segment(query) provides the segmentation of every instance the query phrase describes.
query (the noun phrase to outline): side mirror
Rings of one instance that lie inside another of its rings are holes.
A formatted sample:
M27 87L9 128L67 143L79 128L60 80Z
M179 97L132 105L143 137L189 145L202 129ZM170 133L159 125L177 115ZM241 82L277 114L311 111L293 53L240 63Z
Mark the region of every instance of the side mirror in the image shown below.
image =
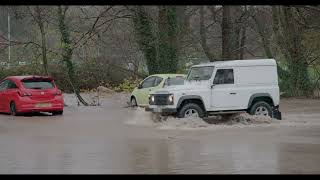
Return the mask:
M142 84L139 84L138 87L138 89L142 89Z
M211 86L211 90L215 85L216 87L216 84L212 84Z

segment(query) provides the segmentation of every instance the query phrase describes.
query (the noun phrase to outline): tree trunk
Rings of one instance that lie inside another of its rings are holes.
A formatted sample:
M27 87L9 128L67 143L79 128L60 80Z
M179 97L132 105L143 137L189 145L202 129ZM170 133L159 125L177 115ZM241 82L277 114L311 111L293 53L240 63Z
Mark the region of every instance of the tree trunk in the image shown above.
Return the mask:
M46 40L45 33L43 27L39 29L41 29L41 31L42 47L42 54L43 66L45 75L49 76L47 75L49 75L48 68L47 57Z
M158 39L159 45L158 49L159 59L159 65L160 73L174 73L177 71L178 65L177 53L178 49L178 42L177 38L178 34L178 25L176 11L176 7L174 6L160 6L159 9L159 18L158 25L159 35Z
M292 78L294 86L296 91L295 94L299 96L306 95L310 94L309 93L310 84L308 72L307 70L308 66L304 57L304 52L302 49L302 29L296 23L294 20L293 8L289 7L283 7L284 15L284 19L287 24L285 28L287 36L287 42L286 44L290 45L288 49L289 52L291 57L291 63L289 63L289 68L292 74Z
M222 59L224 60L228 60L232 58L231 52L232 30L232 24L231 11L230 6L223 6L222 9L223 13L222 22L221 28L222 26Z
M240 12L241 10L241 15L239 19L238 17L238 23L240 28L239 37L239 59L244 59L245 48L246 42L246 36L248 16L248 10L247 6L244 6L244 10L243 11L240 5L239 10Z
M289 72L288 81L289 87L286 87L291 95L296 96L309 95L311 91L310 90L310 81L307 69L308 67L304 54L305 52L302 48L303 46L301 42L303 33L301 27L295 23L294 18L293 7L283 7L276 8L278 7L272 7L273 21L273 29L276 35L277 43L284 56L287 63Z
M176 6L176 10L177 26L177 35L178 33L177 39L181 40L176 42L180 43L177 45L179 50L178 49L178 53L182 47L181 41L185 39L186 36L190 33L189 24L189 16L186 15L187 6Z
M140 49L143 53L145 57L147 66L148 68L149 74L155 74L159 72L158 68L159 68L158 60L157 56L156 41L155 35L153 33L153 29L150 18L146 11L140 6L139 5L136 9L136 13L134 15L133 21L134 29L137 41Z
M189 16L186 14L187 10L187 6L176 6L177 16L180 32L182 33L181 35L182 37L187 34L185 33L189 31L189 25L190 27L189 20Z
M242 59L240 60L244 59L244 52L245 48L244 48L246 40L246 26L244 26L240 29L242 30L241 33L240 48L239 46L240 50L239 55L239 59Z
M206 29L205 25L204 14L204 8L202 5L200 8L200 41L201 39L200 43L203 50L205 54L209 60L210 62L214 62L216 58L215 57L214 53L211 52L209 47L207 43Z
M68 69L68 74L70 82L70 84L74 90L75 93L78 99L83 105L88 106L88 103L81 97L79 87L77 83L77 81L75 77L75 73L73 64L71 60L73 52L71 45L70 38L70 36L68 28L65 22L65 14L67 10L65 7L64 11L60 5L58 8L58 10L59 30L61 34L61 39L62 51L62 61L67 64L66 65Z
M230 47L231 53L231 59L233 59L234 60L239 58L239 55L242 48L240 44L241 44L240 41L241 30L242 30L241 26L238 24L241 24L237 22L232 25L234 27L231 31L230 37L231 37Z
M232 59L243 59L245 50L246 36L246 26L248 17L247 15L248 11L246 6L231 6L231 38L230 47L231 51Z
M37 6L34 8L36 16L34 16L35 20L37 23L39 27L41 36L41 42L42 58L44 73L44 74L48 76L49 74L48 70L47 55L46 38L46 34L44 26L43 18L41 12L41 10L39 6Z
M270 37L272 34L267 29L266 25L261 19L259 14L258 13L254 13L252 16L253 20L254 20L257 31L261 39L262 45L264 49L265 54L267 58L273 58L273 57L270 44Z
M179 46L178 39L178 24L177 17L176 6L168 6L167 9L168 32L167 30L168 37L168 44L169 50L168 54L169 54L167 66L167 70L163 72L170 73L176 73L178 69L178 44Z
M166 17L167 12L167 8L164 6L159 6L158 9L158 57L159 69L160 73L163 73L163 68L164 70L166 66L166 62L168 59L168 48L169 50L168 43L168 33L167 35L168 27L168 23Z

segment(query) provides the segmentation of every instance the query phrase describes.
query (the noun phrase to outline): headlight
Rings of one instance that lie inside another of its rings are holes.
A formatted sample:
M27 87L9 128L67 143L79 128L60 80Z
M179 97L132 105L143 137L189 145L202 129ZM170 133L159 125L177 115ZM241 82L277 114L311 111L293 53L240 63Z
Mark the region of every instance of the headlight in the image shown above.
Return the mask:
M154 95L149 95L149 104L152 105L154 104L155 99Z
M168 98L169 103L172 104L173 104L174 100L174 95L169 95Z

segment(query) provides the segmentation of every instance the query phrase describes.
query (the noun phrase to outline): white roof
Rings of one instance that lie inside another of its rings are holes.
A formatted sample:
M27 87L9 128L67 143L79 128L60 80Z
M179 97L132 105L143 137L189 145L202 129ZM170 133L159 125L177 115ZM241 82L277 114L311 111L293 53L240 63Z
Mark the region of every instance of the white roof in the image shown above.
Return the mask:
M213 66L218 67L227 67L244 66L276 66L276 61L273 59L254 59L250 60L237 60L219 61L211 62L209 63L205 63L197 65L191 66L194 67Z

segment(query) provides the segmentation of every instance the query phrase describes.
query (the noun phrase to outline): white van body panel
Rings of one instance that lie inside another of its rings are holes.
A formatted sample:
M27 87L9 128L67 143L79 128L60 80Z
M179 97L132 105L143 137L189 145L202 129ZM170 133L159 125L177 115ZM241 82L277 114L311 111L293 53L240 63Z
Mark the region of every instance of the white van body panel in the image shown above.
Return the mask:
M202 101L206 111L219 111L242 110L246 110L253 97L260 96L267 96L271 98L275 107L279 105L280 96L278 82L277 65L275 59L261 59L257 60L244 60L220 61L191 66L194 67L214 66L214 69L211 77L209 80L199 81L186 81L185 85L179 86L172 88L164 88L151 93L152 94L173 94L175 100L173 105L149 105L150 108L174 108L178 109L181 102L189 97L194 98L196 97ZM234 80L234 84L213 84L213 80L218 69L233 69Z

